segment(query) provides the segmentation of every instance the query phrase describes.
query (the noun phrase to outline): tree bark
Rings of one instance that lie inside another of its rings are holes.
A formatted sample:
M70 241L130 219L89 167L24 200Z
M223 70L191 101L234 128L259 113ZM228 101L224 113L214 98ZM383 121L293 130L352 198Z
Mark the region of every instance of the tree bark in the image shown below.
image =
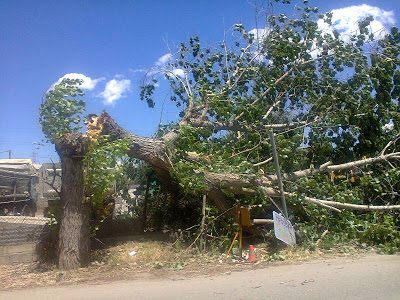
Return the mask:
M160 179L170 188L178 188L178 184L172 180L171 172L173 171L173 165L168 153L167 145L173 149L173 142L179 139L179 132L174 130L164 135L162 139L140 137L131 133L120 127L104 110L100 116L92 115L88 125L89 130L96 135L102 134L109 135L112 139L127 138L132 141L128 156L149 162L153 167ZM220 189L225 189L236 194L255 194L259 188L266 194L273 197L281 195L275 189L277 181L277 176L273 174L258 175L254 174L241 174L217 173L205 171L197 172L194 170L198 175L205 177L206 189L203 191L222 213L231 208L232 204ZM330 161L317 168L313 168L282 174L283 180L295 180L302 177L312 176L318 173L350 169L356 167L361 167L366 165L400 158L400 152L389 154L371 158L364 159L343 164L333 165ZM312 198L306 197L305 201L312 202L321 206L335 210L334 206L349 209L360 209L359 205L356 207L351 205L341 206L335 203L329 203ZM188 160L199 160L203 159L195 153L188 153ZM387 207L383 208L373 208L373 210L387 210ZM192 124L190 120L184 120L184 123ZM195 119L194 125L199 126L202 124L197 124ZM395 207L390 207L390 209L398 209ZM370 206L368 210L372 210Z
M334 201L322 200L318 200L323 204L325 204L334 207L348 209L352 210L371 211L385 211L396 210L400 211L400 205L385 205L381 206L365 205L360 205L347 203L343 203Z
M87 151L88 139L80 133L66 135L59 143L56 143L56 149L61 158L62 172L62 178L60 198L61 202L61 211L62 211L58 245L58 266L62 269L73 269L88 266L89 262L90 244L90 230L89 223L90 203L86 201L84 187L83 158Z
M157 175L172 195L178 195L179 184L172 179L171 172L173 169L172 163L168 155L167 143L169 144L176 139L176 133L172 131L166 134L162 139L141 137L131 133L119 126L106 111L102 111L101 116L90 115L86 124L88 128L87 134L93 139L95 139L100 135L108 135L111 139L128 138L131 142L130 148L127 154L131 157L146 161L152 165ZM220 191L220 187L211 183L207 191L205 191L210 199L216 206L222 212L231 208L231 203L224 194Z

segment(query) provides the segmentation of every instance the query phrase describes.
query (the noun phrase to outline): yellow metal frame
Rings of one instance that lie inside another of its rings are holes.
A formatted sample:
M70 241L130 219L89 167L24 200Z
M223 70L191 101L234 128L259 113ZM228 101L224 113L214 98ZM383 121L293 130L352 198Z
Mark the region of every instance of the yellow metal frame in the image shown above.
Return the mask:
M235 234L234 238L230 246L226 255L226 257L228 257L233 247L235 241L239 236L239 249L240 257L242 257L242 251L243 243L242 245L243 235L243 226L251 226L250 215L249 210L243 207L235 207L234 212L235 217L239 227L239 229Z

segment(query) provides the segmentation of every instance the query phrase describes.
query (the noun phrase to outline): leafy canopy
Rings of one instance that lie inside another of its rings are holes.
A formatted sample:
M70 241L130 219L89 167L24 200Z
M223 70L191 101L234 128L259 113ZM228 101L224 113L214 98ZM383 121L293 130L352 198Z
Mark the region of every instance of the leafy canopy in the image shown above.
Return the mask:
M362 20L357 31L349 38L336 31L329 33L320 31L317 22L321 21L331 24L332 13L319 14L317 7L311 7L306 0L304 6L296 6L297 12L292 19L284 14L269 15L264 29L248 32L242 24L236 24L231 28L232 40L224 40L216 47L204 46L198 37L190 38L189 42L180 44L174 57L160 73L170 81L172 92L171 100L181 109L181 118L186 122L168 124L165 128L179 130L181 134L178 146L181 156L178 160L185 159L188 152L195 152L212 160L209 164L195 163L197 169L246 173L273 172L272 164L253 166L272 156L268 136L268 126L280 124L287 125L286 130L279 130L277 140L282 168L288 172L323 163L331 159L336 163L378 154L385 144L399 134L400 116L398 103L400 87L399 52L400 33L395 27L381 39L382 34L370 32L369 27L372 17ZM150 107L155 105L153 97L157 77L153 71L142 87L142 99L148 102ZM389 131L385 126L389 123L393 125Z
M47 140L54 143L64 135L68 133L76 132L83 127L78 124L82 121L81 114L85 112L85 101L75 98L84 95L84 92L78 87L84 82L79 79L70 79L66 78L46 92L44 101L39 108L39 122Z
M103 202L112 196L121 186L121 181L125 179L122 169L121 161L126 159L126 153L129 147L128 140L123 140L109 141L107 136L102 136L96 140L90 140L89 147L84 159L85 177L85 186L86 194L92 204L92 209L103 209ZM83 127L80 124L83 119L82 115L85 111L85 102L77 97L81 97L85 94L79 87L83 81L79 79L68 79L63 80L50 89L45 95L45 100L40 107L40 116L39 121L42 127L42 130L49 142L56 143L60 141L66 134L77 132Z
M200 171L220 173L251 174L261 175L275 173L272 162L268 159L272 157L268 134L270 128L274 128L281 167L285 173L319 166L328 161L338 163L377 156L390 141L394 141L386 151L400 151L396 142L400 132L400 33L396 27L378 32L370 32L371 16L361 20L357 30L349 37L338 31L324 32L319 30L318 21L332 24L332 13L321 13L305 0L303 6L295 5L296 13L291 17L284 14L268 15L264 28L248 32L243 24L235 24L230 31L232 38L214 47L205 45L198 37L193 37L186 43L181 43L173 54L173 58L159 74L152 72L142 86L141 98L152 107L156 104L153 97L159 75L168 79L171 87L171 100L180 110L180 121L163 125L161 133L171 130L178 131L180 137L175 143L174 169L181 185L188 191L201 192L205 182ZM332 179L325 174L285 183L285 191L298 195L290 199L289 205L298 217L295 222L303 225L304 235L320 238L325 229L332 230L333 242L341 238L335 234L347 228L347 238L369 239L375 243L388 244L395 249L400 249L398 230L400 224L397 212L369 214L349 213L338 218L334 213L298 201L298 196L304 195L350 203L383 205L399 203L400 180L397 161L387 164L365 167L354 176L347 172L332 174L342 179ZM228 195L243 204L268 203L263 195L245 196L226 191ZM391 226L386 230L376 222L382 221ZM189 153L196 153L198 159L192 159Z

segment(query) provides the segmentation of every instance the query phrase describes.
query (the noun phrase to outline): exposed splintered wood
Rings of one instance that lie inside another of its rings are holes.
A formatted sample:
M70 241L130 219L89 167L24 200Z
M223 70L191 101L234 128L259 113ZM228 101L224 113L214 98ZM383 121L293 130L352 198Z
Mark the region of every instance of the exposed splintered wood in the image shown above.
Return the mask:
M90 114L85 122L84 122L87 127L86 135L87 135L91 140L96 141L101 133L102 129L102 124L99 124L98 122L99 118L98 116L94 114Z

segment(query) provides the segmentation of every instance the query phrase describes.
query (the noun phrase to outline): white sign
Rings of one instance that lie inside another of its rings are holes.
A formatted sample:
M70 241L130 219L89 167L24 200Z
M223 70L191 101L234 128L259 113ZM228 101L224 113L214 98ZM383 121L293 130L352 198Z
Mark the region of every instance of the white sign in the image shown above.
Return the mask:
M276 238L284 242L289 245L295 245L296 243L295 232L293 227L290 222L290 221L287 220L282 216L273 211L274 230Z

